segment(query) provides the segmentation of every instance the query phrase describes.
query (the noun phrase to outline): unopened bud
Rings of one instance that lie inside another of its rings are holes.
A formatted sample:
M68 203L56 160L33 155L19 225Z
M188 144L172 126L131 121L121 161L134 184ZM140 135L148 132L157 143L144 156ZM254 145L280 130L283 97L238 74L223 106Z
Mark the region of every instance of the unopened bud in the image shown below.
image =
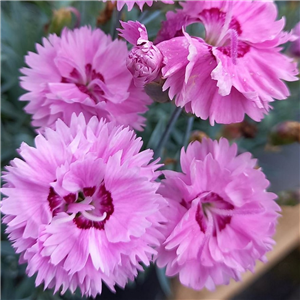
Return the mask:
M300 122L292 121L286 121L276 125L272 130L271 137L271 143L274 145L280 145L287 144L295 142L299 142L300 144Z
M177 160L173 158L168 158L168 157L164 160L163 164L164 162L164 165L170 165L178 163L177 162Z
M154 46L152 42L148 41L140 45L134 46L130 52L127 61L127 66L134 78L134 82L136 86L142 86L155 80L159 75L161 70L162 60L162 55L160 51L156 46Z
M201 131L195 130L197 131L193 131L190 137L190 140L188 141L192 142L197 141L202 142L203 137L204 138L208 138L208 135L202 131Z
M118 29L120 36L126 40L133 45L134 45L132 49L129 53L127 60L127 67L132 74L134 79L134 84L138 87L144 87L145 85L154 81L160 80L160 77L163 58L162 54L158 48L150 41L148 39L148 35L146 27L142 24L137 21L135 22L131 21L125 22L120 21L123 28ZM148 94L151 98L151 91L149 91L150 95Z
M106 2L104 10L102 10L97 18L97 25L103 25L107 23L112 18L113 12L117 5L116 3L109 1L107 2Z
M222 136L230 140L236 139L241 137L248 138L254 138L256 135L257 131L257 127L255 123L251 123L245 120L243 122L239 123L228 124L224 126L223 127L222 132Z
M76 17L76 23L73 27L78 27L80 23L80 14L78 10L76 8L72 7L64 7L53 11L53 15L49 28L48 32L51 33L55 33L59 35L64 27L71 27L72 23L72 12Z
M300 203L300 189L296 189L298 190L287 191L283 191L278 194L278 198L276 202L280 205L287 205L292 206L296 205Z

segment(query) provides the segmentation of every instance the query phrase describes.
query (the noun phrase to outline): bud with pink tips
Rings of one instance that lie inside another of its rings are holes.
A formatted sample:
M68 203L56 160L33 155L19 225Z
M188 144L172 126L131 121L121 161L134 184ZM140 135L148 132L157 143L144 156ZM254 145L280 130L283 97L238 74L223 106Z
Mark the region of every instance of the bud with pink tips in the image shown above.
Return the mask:
M131 21L125 22L120 21L123 28L118 30L121 32L120 36L124 37L128 42L134 45L132 49L129 53L127 60L127 66L129 70L132 74L134 78L134 82L137 87L143 86L146 84L156 80L159 76L161 71L163 57L160 51L152 42L148 40L148 36L147 31L144 25L136 21L136 22Z

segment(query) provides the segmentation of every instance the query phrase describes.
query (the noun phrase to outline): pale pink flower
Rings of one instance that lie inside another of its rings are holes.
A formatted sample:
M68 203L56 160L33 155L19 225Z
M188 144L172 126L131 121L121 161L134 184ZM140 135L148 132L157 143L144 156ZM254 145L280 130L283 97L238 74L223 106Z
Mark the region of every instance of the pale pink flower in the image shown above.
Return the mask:
M157 191L159 184L155 180L159 174L156 170L159 166L155 162L149 163L153 155L151 150L140 151L142 143L132 130L92 117L87 125L83 113L78 117L73 113L70 128L59 118L55 130L46 128L44 135L37 135L34 148L22 143L19 153L23 159L15 158L7 168L3 178L6 183L1 192L6 196L2 202L1 212L5 215L3 221L7 226L7 232L16 252L21 254L21 262L28 263L27 270L29 276L37 273L36 286L44 282L44 288L55 288L55 292L62 288L62 293L69 289L73 292L78 286L83 294L95 296L101 293L102 281L113 291L115 283L124 288L128 280L133 280L139 270L143 269L140 263L148 266L162 238L160 224L163 220L160 210L165 201Z
M36 127L52 126L57 119L61 118L64 122L69 123L73 112L77 114L83 113L87 121L95 115L99 118L105 118L111 121L115 121L121 125L128 125L141 131L145 119L140 114L144 113L147 109L146 105L151 103L150 99L141 88L135 87L132 76L125 65L128 52L125 42L117 40L112 41L110 36L105 34L99 29L92 30L89 26L73 30L64 29L60 37L53 35L43 39L43 45L36 44L37 53L30 52L25 59L26 63L29 67L20 70L25 76L21 77L21 86L29 92L22 96L20 100L29 102L25 108L26 112L33 115L32 125Z
M136 21L136 22L131 21L125 22L121 22L123 29L119 29L120 33L120 36L124 37L128 42L134 45L134 46L129 53L127 60L127 66L134 78L134 82L136 86L142 86L153 81L159 77L161 70L163 57L159 50L152 42L148 40L148 36L147 31L144 25Z
M117 1L117 9L120 11L124 6L126 3L128 11L131 11L134 5L137 4L141 11L143 8L144 4L147 4L148 6L152 6L153 2L157 2L158 0L111 0L109 1L113 2ZM167 4L172 4L175 2L172 0L159 0L160 1ZM102 0L103 2L107 2L107 0Z
M295 38L293 36L282 31L284 24L284 19L276 21L277 13L276 5L272 2L252 1L189 1L181 3L184 9L167 13L167 20L163 24L163 28L156 40L156 45L163 54L165 65L162 69L162 74L166 81L163 87L164 91L169 89L169 95L171 99L175 97L176 106L184 107L188 111L203 119L209 118L211 124L241 122L246 114L256 121L260 121L271 107L270 103L276 99L286 99L289 95L289 90L282 80L289 81L297 80L298 71L294 62L288 57L280 53L280 45ZM202 23L205 28L205 39L191 36L185 32L185 27L194 23Z
M182 150L181 155L181 161L182 173L171 171L163 171L166 179L162 181L160 192L168 202L169 206L161 211L168 221L164 228L164 233L167 237L158 253L157 263L160 268L166 266L166 275L171 276L178 274L182 284L197 290L205 287L211 290L217 285L229 283L230 279L240 280L240 274L248 270L253 271L256 260L266 261L265 253L271 250L274 243L271 237L274 233L280 208L274 200L276 195L266 191L269 182L261 170L255 168L256 160L251 158L251 154L247 152L237 156L237 144L230 146L227 140L222 138L219 142L208 139L204 139L202 143L196 142L188 146L186 153Z

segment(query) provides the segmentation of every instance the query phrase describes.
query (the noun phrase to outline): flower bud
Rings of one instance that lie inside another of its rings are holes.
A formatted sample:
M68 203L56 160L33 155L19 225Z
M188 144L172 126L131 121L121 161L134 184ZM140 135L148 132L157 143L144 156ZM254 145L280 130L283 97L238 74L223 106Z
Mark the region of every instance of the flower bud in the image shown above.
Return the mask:
M271 135L271 143L274 145L280 145L289 144L295 142L296 142L300 143L300 123L295 121L286 121L276 125L272 130Z
M127 67L134 77L134 82L136 86L143 86L148 83L154 81L159 75L161 69L162 59L162 55L158 48L154 46L152 42L147 41L139 45L133 47L128 56L127 63Z
M55 33L59 36L64 27L68 27L70 28L75 27L75 28L79 26L80 22L80 14L79 12L76 8L72 7L64 7L57 10L54 10L51 22L46 26L50 26L48 28L48 33ZM76 18L76 22L74 26L72 26L72 12Z
M256 124L245 120L243 122L230 124L226 124L222 129L221 135L226 138L230 140L241 138L241 137L250 139L255 137L257 133L258 129Z
M106 3L105 8L101 11L100 12L97 18L97 25L104 25L110 21L112 19L113 13L117 5L117 4L111 1L107 2Z
M189 139L190 143L191 142L199 141L201 143L203 139L204 138L208 138L208 136L205 132L197 130L196 130L194 131L193 131Z

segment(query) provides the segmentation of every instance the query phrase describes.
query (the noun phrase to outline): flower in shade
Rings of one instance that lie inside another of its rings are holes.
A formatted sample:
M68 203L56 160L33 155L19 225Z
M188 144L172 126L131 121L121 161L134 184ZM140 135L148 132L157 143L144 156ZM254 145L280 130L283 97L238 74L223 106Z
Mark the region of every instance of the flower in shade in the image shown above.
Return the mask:
M119 29L120 33L120 36L124 37L128 42L134 45L134 46L129 53L127 60L127 66L134 78L134 82L136 86L143 86L148 83L155 80L159 75L161 70L162 62L162 54L158 49L152 42L148 40L148 36L147 31L144 25L138 22L129 21L127 22L121 22L123 29Z
M21 262L26 262L29 276L37 273L36 286L44 282L44 287L55 288L55 292L62 287L62 293L69 289L73 292L78 286L83 294L94 296L102 290L102 281L113 291L115 283L124 288L128 280L133 280L138 270L142 270L140 263L148 265L162 237L160 225L164 220L159 210L165 201L157 191L159 183L155 181L158 175L156 162L149 163L153 154L151 150L140 151L142 144L141 139L136 137L132 130L92 117L87 125L83 113L78 117L73 113L70 128L61 120L56 121L56 129L45 129L44 135L37 135L34 148L22 143L20 153L23 160L15 158L2 177L6 183L1 192L6 196L2 202L1 211L4 215L3 221L7 226L7 232L16 252L21 254Z
M298 22L294 28L293 30L293 34L295 35L296 40L292 42L289 49L291 54L296 57L299 58L300 58L300 22Z
M166 81L163 87L164 91L168 89L171 100L175 96L175 102L177 106L184 107L188 111L203 119L210 119L211 124L241 122L246 114L256 121L260 121L271 108L270 101L285 99L289 96L289 90L282 80L289 81L297 80L298 71L291 59L280 53L280 45L295 38L290 34L283 32L284 19L276 21L277 13L276 5L272 2L252 1L189 1L181 3L183 9L168 13L162 29L156 40L156 45L163 54L165 65L162 69L162 74ZM191 36L184 31L187 26L196 23L203 23L205 30L205 38Z
M69 124L73 111L77 114L83 113L87 121L95 115L99 118L105 118L110 121L115 121L121 125L128 125L136 129L141 130L145 119L139 115L147 110L146 105L151 103L150 99L141 88L137 88L133 82L133 78L126 66L126 60L128 52L125 42L117 40L112 41L110 36L106 35L99 29L92 30L89 26L73 30L64 29L60 37L53 35L43 39L43 45L36 44L37 53L30 52L25 59L26 63L29 67L20 70L25 76L21 76L21 86L29 92L21 96L20 100L29 102L25 108L26 112L33 115L33 126L40 127L52 126L58 118Z
M182 284L197 290L205 287L211 290L217 285L228 284L231 278L239 281L241 273L247 270L253 271L256 260L266 261L265 253L272 249L274 242L271 237L274 233L280 207L274 201L276 195L266 191L269 183L262 171L255 168L256 160L251 158L251 154L247 152L237 156L237 144L230 146L227 140L222 138L219 142L208 139L203 139L202 143L194 142L188 146L186 153L182 150L181 155L181 165L183 173L171 171L164 171L165 177L159 190L168 202L168 208L161 210L168 221L165 226L164 231L166 238L158 252L157 263L160 268L166 266L166 275L173 276L179 273L179 278Z
M190 24L192 22L191 21L188 15L182 10L179 9L175 11L168 11L166 14L166 20L161 22L161 27L154 41L154 44L157 44L166 40L168 40L175 37L182 36L183 36L183 33L182 28Z
M153 0L117 0L117 9L120 11L124 6L126 4L129 12L130 11L131 11L135 3L136 4L137 4L141 11L143 8L144 4L147 4L148 6L152 6L153 2ZM172 4L175 2L172 0L161 0L161 2L168 4ZM101 1L105 2L108 0L103 0ZM115 2L116 0L112 0L112 2ZM155 2L158 0L154 0Z

